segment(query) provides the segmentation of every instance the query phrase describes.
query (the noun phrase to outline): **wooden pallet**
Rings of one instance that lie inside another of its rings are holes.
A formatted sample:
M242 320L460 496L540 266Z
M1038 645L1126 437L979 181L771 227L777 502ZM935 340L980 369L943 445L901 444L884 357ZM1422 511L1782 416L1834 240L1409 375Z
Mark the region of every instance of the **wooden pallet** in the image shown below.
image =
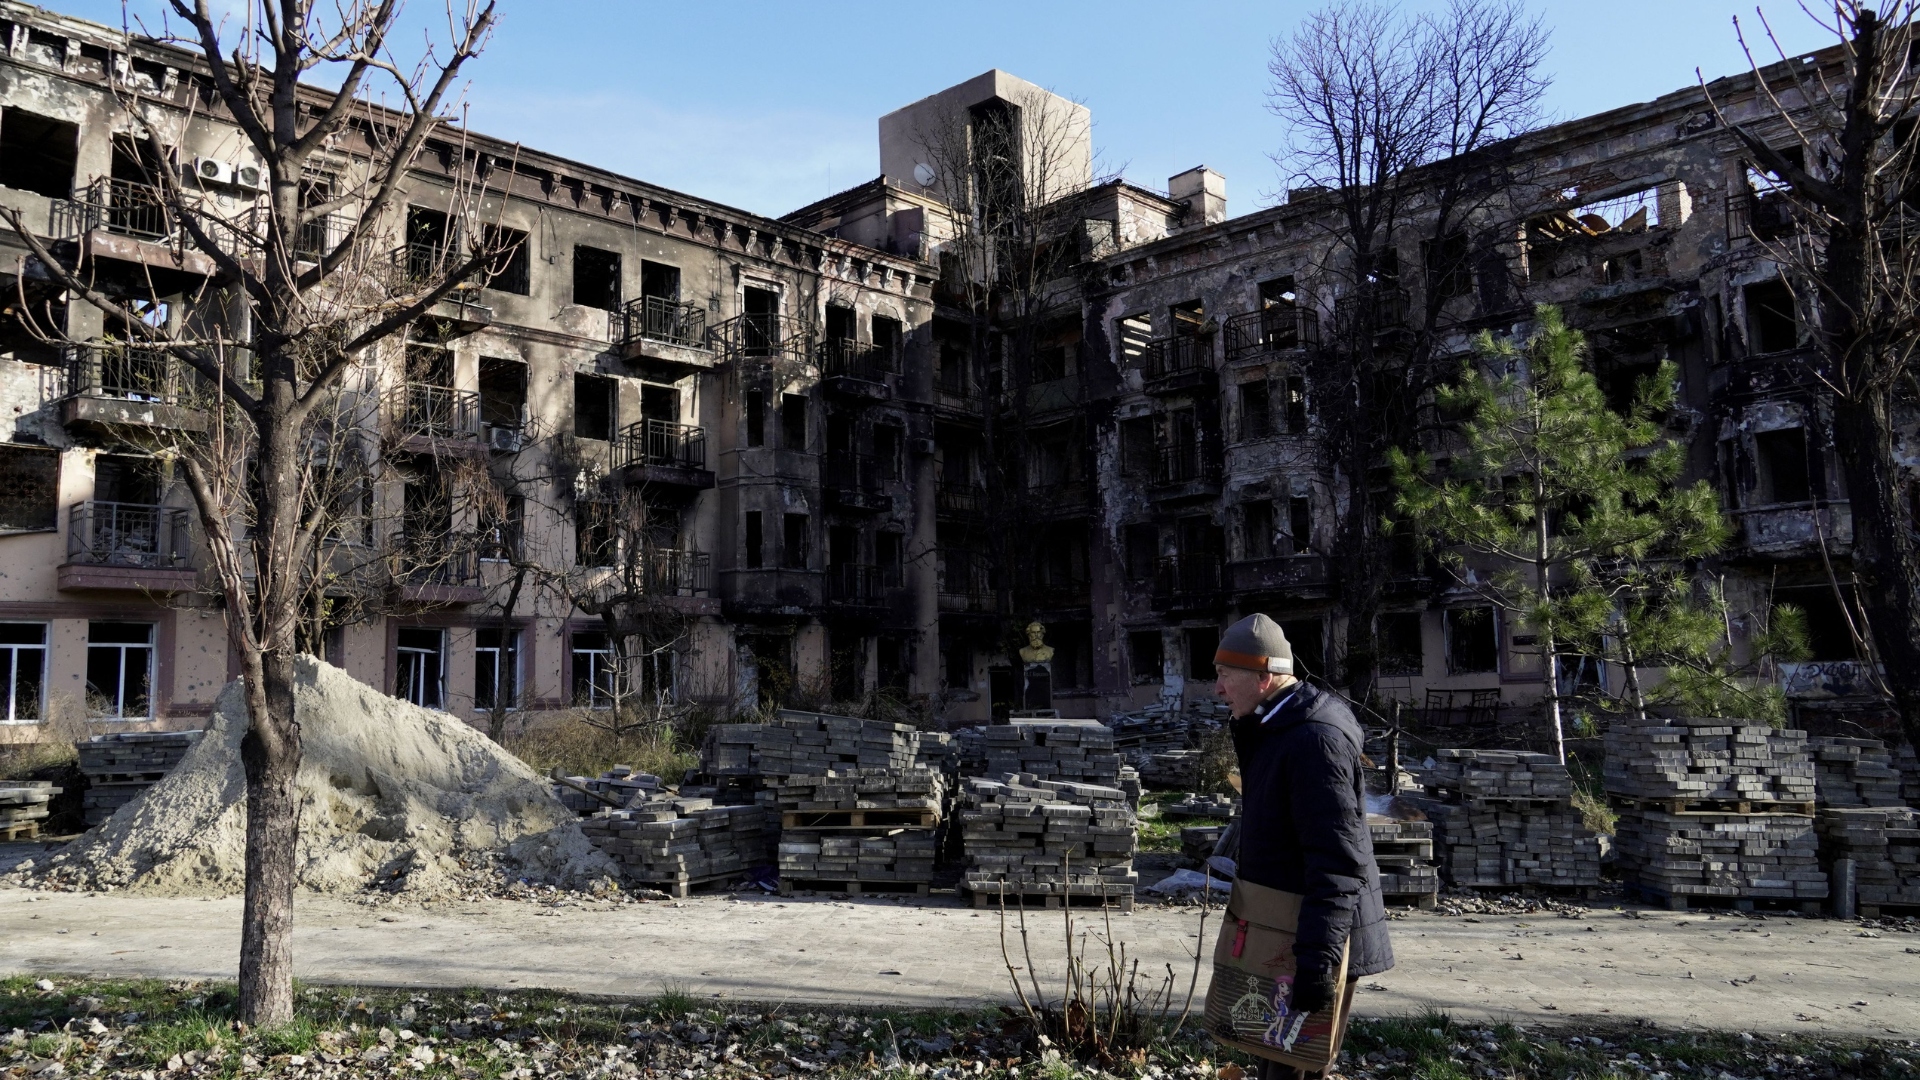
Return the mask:
M0 841L9 841L32 840L39 837L41 829L39 820L0 825Z
M1780 814L1813 817L1815 812L1815 802L1809 801L1690 799L1644 798L1610 795L1609 800L1616 809L1651 809L1678 816L1697 815L1731 815Z
M789 880L783 877L780 881L779 888L780 895L791 895L796 891L842 893L851 895L886 894L908 894L924 897L929 894L930 884L926 882L896 881L881 881L815 880L805 879Z
M1856 914L1861 918L1906 917L1920 916L1920 904L1904 903L1857 903Z
M1390 906L1403 906L1425 910L1434 909L1437 904L1437 892L1418 892L1416 893L1383 893L1383 901Z
M1059 910L1064 903L1069 906L1110 907L1123 912L1132 911L1134 901L1133 886L1109 886L1100 894L1081 893L1063 894L1058 893L1022 892L1013 889L981 888L963 884L962 889L971 894L975 909L998 909L1003 900L1008 908L1037 907L1047 910Z
M939 821L939 811L931 809L902 809L895 808L825 811L788 811L782 813L782 830L800 829L817 830L821 829L888 828L922 828L936 826Z
M673 881L646 881L635 879L635 885L664 892L677 899L687 898L694 891L731 884L744 878L746 871L734 871L698 878L691 878Z
M1686 911L1694 908L1729 910L1748 912L1759 910L1782 911L1795 911L1809 915L1819 915L1827 903L1826 899L1771 897L1750 897L1675 893L1657 888L1628 882L1622 886L1626 894L1648 904L1662 906L1671 911Z

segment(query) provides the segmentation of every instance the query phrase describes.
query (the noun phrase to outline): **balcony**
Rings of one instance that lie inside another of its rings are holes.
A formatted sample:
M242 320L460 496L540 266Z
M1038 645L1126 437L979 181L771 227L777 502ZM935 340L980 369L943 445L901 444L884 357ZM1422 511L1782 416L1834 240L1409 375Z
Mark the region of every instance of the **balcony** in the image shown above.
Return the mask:
M1175 501L1217 497L1221 492L1222 456L1210 446L1204 447L1195 443L1158 447L1155 463L1154 482L1149 492L1150 498L1159 501Z
M813 336L809 325L800 320L774 313L753 313L738 316L715 325L711 330L710 341L724 360L794 365L811 363L814 359Z
M704 428L648 418L629 425L621 431L614 444L614 467L629 485L645 485L650 493L675 494L689 501L698 491L714 488L714 473L706 467L706 446Z
M831 452L822 459L823 485L828 504L837 509L865 513L885 512L892 507L892 499L881 491L882 485L890 478L883 475L880 461L871 455L857 452Z
M794 568L763 567L765 568L722 570L719 575L724 614L728 617L798 616L813 613L821 604L823 574L817 571Z
M1374 346L1380 348L1398 348L1410 342L1411 332L1408 326L1410 307L1409 295L1405 289L1388 285L1376 285L1335 300L1334 318L1337 330L1346 340L1352 341L1365 332L1371 332Z
M1217 376L1211 365L1211 338L1194 335L1181 335L1149 342L1143 353L1143 388L1149 393L1159 394L1211 388Z
M983 401L983 393L978 382L969 371L955 364L948 363L939 367L934 372L933 384L937 406L943 410L973 416L980 414Z
M409 243L393 250L388 256L396 269L397 285L402 290L424 290L439 284L444 277L452 274L465 260L460 253L438 244ZM478 302L480 288L471 281L462 281L425 313L424 318L440 324L448 336L463 336L490 327L493 322L492 308Z
M105 344L67 347L65 359L67 393L61 403L61 421L78 434L109 438L142 429L197 433L208 430L207 413L194 406L200 376L165 351L121 343Z
M824 389L848 397L880 401L893 396L887 378L898 371L898 357L894 349L859 342L851 339L833 338L818 342L816 359L821 369Z
M390 595L397 603L429 607L466 605L481 602L485 595L478 569L480 545L472 535L453 534L444 536L400 537L394 543L389 559Z
M1737 547L1746 555L1771 558L1819 557L1823 552L1830 557L1850 554L1853 542L1853 524L1848 501L1839 501L1820 505L1811 503L1787 504L1732 511L1738 529Z
M998 595L993 583L991 569L980 556L966 549L949 549L939 552L940 575L937 587L939 608L942 613L993 616L998 610Z
M711 369L715 363L714 354L708 343L705 308L659 296L643 296L627 303L622 309L608 313L609 335L624 360L671 378Z
M123 590L160 594L185 593L196 586L188 510L181 508L113 502L80 502L69 507L67 560L57 569L57 588L64 591Z
M353 219L343 214L330 214L299 225L292 242L291 253L295 260L316 263L345 240L353 225Z
M54 237L77 240L83 260L108 259L201 277L211 276L217 268L210 257L194 249L192 243L179 243L173 216L160 189L148 184L102 177L76 192L71 199L54 200L51 225Z
M481 403L479 393L426 384L413 384L391 388L385 395L383 406L389 436L403 452L478 455L489 452L481 437Z
M970 482L957 482L941 479L936 486L936 509L939 516L969 518L982 516L987 511L987 494L983 485Z
M1182 554L1162 557L1157 561L1152 602L1155 609L1168 612L1206 611L1219 608L1224 602L1221 555L1217 554Z
M1054 483L1038 484L1028 487L1025 493L1028 506L1037 517L1047 519L1085 515L1093 509L1094 503L1092 483L1087 480L1082 479Z
M1290 598L1312 598L1330 595L1332 580L1326 559L1319 554L1303 553L1232 562L1226 565L1228 592L1236 598L1268 596Z
M828 566L825 582L825 600L831 606L846 609L863 610L874 615L887 606L887 589L898 586L898 574L883 575L881 567L866 564L842 563Z
M1224 325L1226 359L1228 363L1256 359L1289 350L1318 348L1320 344L1320 328L1318 314L1310 308L1277 306L1230 317Z

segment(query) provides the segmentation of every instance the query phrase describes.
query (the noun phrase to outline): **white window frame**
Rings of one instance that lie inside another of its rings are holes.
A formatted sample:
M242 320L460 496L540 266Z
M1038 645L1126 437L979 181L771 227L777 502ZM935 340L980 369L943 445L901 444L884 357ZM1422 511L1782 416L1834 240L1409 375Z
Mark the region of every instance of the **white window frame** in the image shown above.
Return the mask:
M514 627L502 630L497 627L482 627L475 631L476 711L491 712L495 705L480 705L479 683L483 654L492 654L493 686L492 694L494 701L498 701L500 693L502 653L510 658L511 678L511 692L504 711L512 712L519 710L523 676L522 647L524 638L520 628ZM480 645L480 635L490 631L504 634L503 644L496 646Z
M0 623L4 626L30 626L40 629L42 641L37 645L26 643L0 643L0 674L4 675L6 690L4 708L0 713L0 724L13 725L27 725L44 723L46 716L46 689L48 669L48 639L50 632L49 624L42 622L10 622ZM25 718L19 715L18 687L19 655L22 650L38 652L40 668L38 700L34 704L34 716Z
M616 703L612 691L617 685L618 673L610 637L602 649L580 649L576 640L583 635L604 632L587 630L573 630L568 633L571 662L569 691L580 684L582 657L587 658L587 701L573 701L574 706L595 709L610 709Z
M95 650L116 650L119 654L118 667L119 671L112 714L95 714L89 701L88 719L113 722L137 722L153 719L155 715L157 671L156 624L132 622L118 625L147 626L148 638L147 643L93 642L90 628L88 644L88 670L92 665L92 655ZM126 709L128 657L132 651L144 654L147 667L147 709L141 714L129 714Z
M394 696L423 708L444 711L446 699L446 629L431 627L409 627L405 630L427 630L438 634L439 644L437 650L433 650L400 644L396 635L395 653L396 689L400 689L404 680L404 691ZM437 677L434 681L436 702L430 705L421 699L427 686L423 668L415 657L433 657L437 663Z

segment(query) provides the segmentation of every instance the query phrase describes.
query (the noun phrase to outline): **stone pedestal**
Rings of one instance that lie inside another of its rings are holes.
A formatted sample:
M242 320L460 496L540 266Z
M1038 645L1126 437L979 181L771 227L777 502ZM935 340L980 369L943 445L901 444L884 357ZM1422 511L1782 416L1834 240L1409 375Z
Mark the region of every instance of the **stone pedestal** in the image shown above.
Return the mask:
M1029 663L1025 665L1022 699L1022 709L1027 710L1042 710L1053 709L1051 663Z

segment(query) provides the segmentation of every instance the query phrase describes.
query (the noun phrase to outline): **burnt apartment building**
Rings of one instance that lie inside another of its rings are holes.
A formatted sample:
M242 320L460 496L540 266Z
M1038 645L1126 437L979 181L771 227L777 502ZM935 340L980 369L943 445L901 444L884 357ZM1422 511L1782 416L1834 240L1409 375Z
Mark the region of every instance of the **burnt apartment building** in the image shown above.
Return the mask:
M1044 627L1053 708L1074 716L1208 697L1219 628L1253 610L1282 621L1309 671L1323 670L1344 632L1331 548L1350 479L1332 461L1312 375L1350 298L1327 270L1326 207L1312 196L1228 218L1224 178L1202 167L1170 178L1167 192L1094 179L1087 110L1002 72L991 72L880 119L880 178L774 220L469 132L429 147L386 226L402 259L461 244L472 206L515 255L366 362L361 392L392 467L366 494L368 526L342 543L406 551L408 522L442 522L436 537L493 536L435 559L430 576L397 576L383 603L329 628L314 647L372 686L459 715L604 706L633 679L676 697L730 708L798 689L818 700L854 701L879 688L926 700L949 723L979 722L1025 704L1024 627ZM1795 374L1799 316L1753 238L1781 225L1764 176L1747 165L1694 90L1537 132L1522 141L1531 181L1472 223L1493 255L1448 278L1443 325L1451 349L1482 328L1515 329L1536 301L1564 303L1614 384L1671 359L1682 371L1684 408L1674 427L1740 527L1721 571L1737 604L1800 603L1814 616L1815 660L1787 668L1788 691L1809 708L1856 702L1860 680L1825 566L1845 567L1850 525L1818 393ZM96 310L61 297L11 232L0 236L0 397L13 407L0 454L0 739L34 739L60 716L108 729L196 725L235 672L187 493L131 432L208 426L173 362L117 344ZM0 201L97 282L161 298L152 317L179 319L210 265L184 247L146 185L154 167L177 169L226 208L260 197L245 139L210 112L207 81L190 54L98 25L0 0ZM1538 658L1498 613L1413 560L1394 577L1382 623L1384 689L1407 700L1523 704L1537 696ZM968 288L1004 272L961 258L973 238L947 187L991 171L942 152L995 124L1018 132L1011 171L1057 212L1044 272L1014 305ZM679 629L637 671L615 672L606 627L557 586L511 589L519 563L569 581L632 556L603 511L625 494L645 501L645 589ZM481 471L507 483L506 509L483 522L442 477ZM1374 299L1388 315L1422 309L1421 275L1409 272ZM12 310L18 297L61 320L62 345L29 331ZM145 162L131 137L137 117L173 149L169 162ZM1714 87L1737 115L1752 105L1744 77ZM1417 267L1426 253L1410 231L1396 265ZM315 223L316 252L342 226Z

